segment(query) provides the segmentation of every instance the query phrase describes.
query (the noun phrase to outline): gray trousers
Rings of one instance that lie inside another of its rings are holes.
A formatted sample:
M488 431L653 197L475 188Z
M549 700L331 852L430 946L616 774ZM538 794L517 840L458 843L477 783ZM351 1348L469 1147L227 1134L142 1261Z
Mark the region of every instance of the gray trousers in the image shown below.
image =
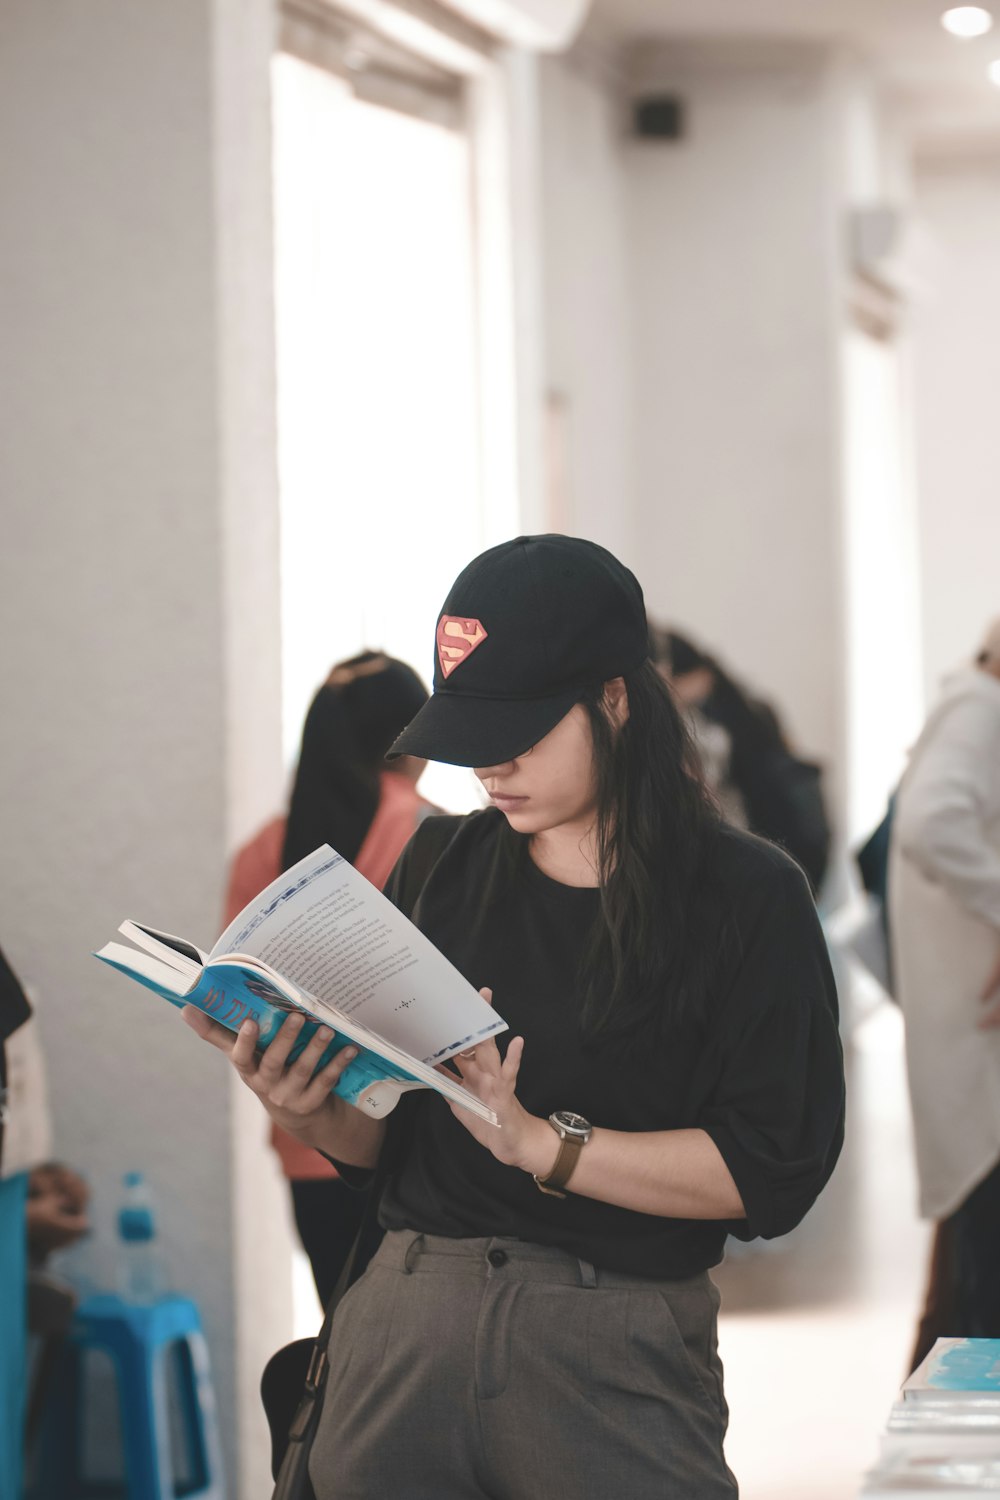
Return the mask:
M656 1280L603 1271L561 1250L505 1238L455 1240L401 1231L389 1233L364 1276L343 1300L333 1326L324 1408L309 1467L318 1500L610 1500L733 1500L738 1488L722 1457L727 1414L716 1342L718 1294L707 1273L682 1281Z

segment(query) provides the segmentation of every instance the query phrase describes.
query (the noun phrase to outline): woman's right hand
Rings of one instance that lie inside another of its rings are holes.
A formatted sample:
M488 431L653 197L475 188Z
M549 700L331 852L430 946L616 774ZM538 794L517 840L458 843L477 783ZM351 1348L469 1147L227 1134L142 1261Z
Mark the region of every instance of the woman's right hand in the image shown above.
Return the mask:
M346 1045L317 1073L317 1066L334 1033L328 1027L320 1027L294 1063L287 1061L301 1034L305 1018L294 1013L287 1016L274 1039L263 1052L256 1052L258 1028L253 1021L245 1021L235 1035L196 1007L186 1006L182 1013L187 1026L226 1055L244 1083L255 1093L276 1124L308 1145L324 1148L337 1113L338 1100L331 1092L349 1063L357 1054L357 1048Z

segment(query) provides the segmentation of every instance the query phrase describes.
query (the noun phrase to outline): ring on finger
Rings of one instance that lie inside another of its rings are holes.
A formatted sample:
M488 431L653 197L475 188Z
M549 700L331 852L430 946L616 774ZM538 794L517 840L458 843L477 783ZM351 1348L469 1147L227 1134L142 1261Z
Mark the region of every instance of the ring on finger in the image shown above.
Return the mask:
M466 1051L460 1051L458 1054L459 1057L466 1060L474 1060L476 1056L476 1048L474 1047Z

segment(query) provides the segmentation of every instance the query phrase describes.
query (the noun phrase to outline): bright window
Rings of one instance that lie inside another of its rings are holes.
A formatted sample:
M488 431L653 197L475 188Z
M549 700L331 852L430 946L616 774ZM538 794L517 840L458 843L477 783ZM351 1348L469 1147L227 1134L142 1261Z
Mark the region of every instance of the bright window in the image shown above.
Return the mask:
M470 145L465 132L357 99L344 79L283 54L274 63L274 113L278 405L283 607L283 716L286 757L292 763L307 702L333 662L370 646L408 660L430 686L435 620L447 589L462 565L495 538L484 521L479 456L479 417ZM458 811L479 804L470 772L431 766L421 787L427 795Z
M880 822L888 797L903 772L907 750L919 731L922 714L919 611L913 504L907 472L902 379L899 354L892 344L851 328L846 341L846 440L845 451L848 702L848 843L857 844Z

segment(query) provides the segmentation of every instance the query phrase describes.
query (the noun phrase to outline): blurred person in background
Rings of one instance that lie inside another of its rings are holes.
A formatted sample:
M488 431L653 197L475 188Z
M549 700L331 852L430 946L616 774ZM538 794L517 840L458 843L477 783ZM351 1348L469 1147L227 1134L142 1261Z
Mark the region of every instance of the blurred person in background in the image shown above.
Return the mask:
M28 1335L44 1327L64 1333L72 1314L73 1297L66 1287L58 1288L41 1274L49 1255L74 1243L90 1229L86 1210L90 1192L82 1177L64 1164L48 1160L52 1136L43 1059L31 1000L4 955L0 951L0 1497L21 1494L29 1368ZM52 1318L52 1301L58 1302L58 1317Z
M951 675L914 748L898 794L891 836L889 894L895 982L905 1018L907 1061L922 1215L937 1222L927 1302L913 1357L916 1365L939 1335L1000 1338L1000 618L990 626L975 662Z
M274 818L235 856L226 897L226 925L272 880L326 842L380 890L419 822L435 808L418 794L417 784L427 762L407 757L385 763L386 751L427 700L427 690L411 667L380 652L368 651L335 666L314 697L305 721L288 814ZM290 1184L297 1228L310 1261L321 1304L326 1305L361 1224L366 1195L342 1183L331 1163L274 1126L271 1139ZM361 1269L378 1245L382 1232L373 1224L370 1243L362 1247Z
M828 865L831 837L822 791L820 767L794 755L774 707L752 696L720 666L717 660L670 628L653 627L651 635L656 663L690 717L701 755L706 781L727 821L782 846L804 870L815 898L818 893Z
M90 1230L87 1210L91 1192L86 1181L73 1169L62 1162L49 1161L32 1169L29 1175L26 1223L30 1266L40 1269L45 1266L51 1255L70 1246Z

